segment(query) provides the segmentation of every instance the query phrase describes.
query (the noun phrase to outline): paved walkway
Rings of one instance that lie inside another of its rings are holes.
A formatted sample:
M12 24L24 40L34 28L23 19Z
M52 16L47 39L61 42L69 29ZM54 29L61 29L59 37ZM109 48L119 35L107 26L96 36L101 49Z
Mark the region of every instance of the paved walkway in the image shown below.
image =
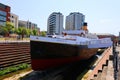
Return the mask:
M116 47L116 50L120 52L120 45ZM119 55L120 57L120 54Z
M30 42L30 40L0 40L0 43L6 43L19 42Z
M10 77L8 77L2 80L18 80L22 77L32 72L34 70L29 70L31 71L20 72Z
M118 53L119 59L119 65L118 76L118 80L120 80L120 45L116 47L116 51L119 51L119 55Z

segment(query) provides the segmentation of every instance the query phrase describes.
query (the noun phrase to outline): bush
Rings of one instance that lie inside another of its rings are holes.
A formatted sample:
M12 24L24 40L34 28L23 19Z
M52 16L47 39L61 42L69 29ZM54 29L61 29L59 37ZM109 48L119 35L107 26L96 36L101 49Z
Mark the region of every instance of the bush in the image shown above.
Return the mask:
M25 69L29 67L29 64L23 63L24 64L20 64L15 66L11 66L6 68L2 70L0 70L0 76L13 72L16 72L14 71Z

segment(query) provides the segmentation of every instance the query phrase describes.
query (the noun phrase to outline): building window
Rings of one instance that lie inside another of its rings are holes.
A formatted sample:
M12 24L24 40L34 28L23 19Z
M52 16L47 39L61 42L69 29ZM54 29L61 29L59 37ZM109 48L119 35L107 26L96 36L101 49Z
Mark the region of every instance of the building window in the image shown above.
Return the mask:
M5 16L7 15L7 13L3 11L0 11L0 15Z
M6 6L0 3L0 7L4 9L6 8Z
M2 21L6 21L6 17L0 16L0 20Z
M0 25L3 25L4 27L5 23L6 22L0 22Z
M10 21L13 23L14 23L14 20Z
M14 18L14 16L11 17Z

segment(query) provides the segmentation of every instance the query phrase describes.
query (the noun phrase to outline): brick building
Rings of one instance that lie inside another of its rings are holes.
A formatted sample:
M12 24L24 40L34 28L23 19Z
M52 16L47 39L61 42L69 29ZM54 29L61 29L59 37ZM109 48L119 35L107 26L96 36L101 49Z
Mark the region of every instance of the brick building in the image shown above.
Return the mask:
M6 25L4 24L8 21L10 21L10 9L11 11L10 7L1 3L0 4L0 25Z

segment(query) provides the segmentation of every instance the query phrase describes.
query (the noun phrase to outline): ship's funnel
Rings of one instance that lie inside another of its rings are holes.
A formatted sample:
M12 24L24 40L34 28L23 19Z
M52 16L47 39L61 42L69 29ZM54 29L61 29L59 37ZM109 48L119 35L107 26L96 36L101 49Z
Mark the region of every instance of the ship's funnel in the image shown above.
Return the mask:
M87 25L86 21L83 25L82 30L85 30L83 31L88 32Z
M84 22L83 26L87 26L87 24L88 23Z

